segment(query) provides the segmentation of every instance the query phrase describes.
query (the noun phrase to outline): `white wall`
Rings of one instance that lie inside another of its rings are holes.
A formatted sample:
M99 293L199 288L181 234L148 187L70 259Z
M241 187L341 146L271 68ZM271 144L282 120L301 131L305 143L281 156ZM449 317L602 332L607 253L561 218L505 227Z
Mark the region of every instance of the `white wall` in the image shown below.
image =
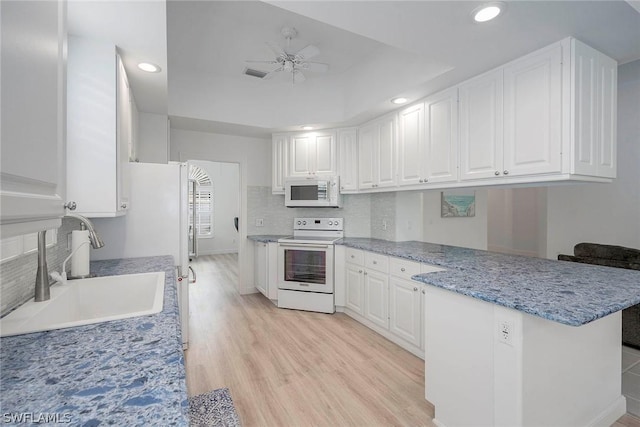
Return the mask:
M574 245L581 242L588 242L617 245L640 248L640 60L619 67L618 84L618 160L617 179L611 184L588 184L568 186L548 187L547 223L547 258L555 259L559 253L572 254Z
M247 186L271 186L271 139L264 139L171 129L170 134L170 158L177 161L202 160L236 163L240 164L240 218L247 218ZM239 268L239 280L238 289L240 293L256 292L253 284L252 247L247 241L247 224L240 220L240 229L238 238Z
M492 251L538 257L544 257L546 253L546 187L538 188L497 188L488 190L487 236L488 250Z
M429 242L485 250L487 249L487 204L488 197L487 190L477 189L475 193L476 198L475 217L441 218L441 191L425 191L423 195L423 240Z
M136 152L137 159L141 162L146 163L168 163L168 116L150 113L138 112L138 136Z
M235 163L229 163L202 161L192 161L193 164L203 169L210 177L213 187L214 212L213 225L213 237L198 237L198 255L204 255L226 253L234 253L238 251L238 233L235 229L233 221L234 217L239 216L239 199L240 195L239 182L239 165Z

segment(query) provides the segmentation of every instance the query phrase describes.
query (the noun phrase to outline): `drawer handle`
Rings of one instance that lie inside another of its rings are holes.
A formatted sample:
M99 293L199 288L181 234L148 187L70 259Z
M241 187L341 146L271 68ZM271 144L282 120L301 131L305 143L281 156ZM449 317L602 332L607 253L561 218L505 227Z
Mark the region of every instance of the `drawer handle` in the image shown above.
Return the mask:
M405 272L406 271L404 267L403 266L400 270L402 271L400 272Z

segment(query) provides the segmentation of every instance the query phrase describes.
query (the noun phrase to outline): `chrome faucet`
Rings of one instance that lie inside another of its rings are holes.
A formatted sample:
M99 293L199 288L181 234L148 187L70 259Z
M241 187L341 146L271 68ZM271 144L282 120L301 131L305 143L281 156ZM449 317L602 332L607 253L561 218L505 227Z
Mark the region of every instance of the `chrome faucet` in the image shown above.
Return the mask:
M50 288L49 275L46 257L46 230L38 232L38 262L35 286L35 296L34 300L37 302L45 301L50 299ZM89 232L89 240L93 248L97 249L103 247L104 243L98 235L93 225L89 219L81 215L71 213L67 213L64 217L74 218L80 221L86 228Z

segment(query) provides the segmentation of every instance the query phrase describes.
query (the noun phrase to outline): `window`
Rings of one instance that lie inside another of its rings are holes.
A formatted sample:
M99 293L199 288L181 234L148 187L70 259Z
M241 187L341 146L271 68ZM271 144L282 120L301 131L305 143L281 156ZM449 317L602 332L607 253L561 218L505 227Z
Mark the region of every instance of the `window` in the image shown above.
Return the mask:
M213 185L208 186L196 186L195 207L196 208L195 219L198 231L198 236L205 237L213 237ZM194 218L193 214L190 218Z
M213 184L208 175L202 168L194 165L190 165L189 176L190 183L189 188L189 224L190 228L196 226L198 233L198 237L213 237L213 228L214 198Z

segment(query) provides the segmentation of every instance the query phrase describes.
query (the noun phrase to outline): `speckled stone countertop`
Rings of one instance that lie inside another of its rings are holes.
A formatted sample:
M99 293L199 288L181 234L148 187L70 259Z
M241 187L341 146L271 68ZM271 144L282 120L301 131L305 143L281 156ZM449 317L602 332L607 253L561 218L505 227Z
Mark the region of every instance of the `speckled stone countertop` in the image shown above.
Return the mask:
M444 267L446 271L415 275L412 279L428 284L571 326L579 326L636 304L640 303L640 271L629 270L497 253L415 241L399 242L361 238L346 238L336 243L345 246Z
M169 256L91 262L91 271L99 276L165 271L164 310L157 314L72 328L0 338L0 390L3 421L7 419L5 414L16 416L27 414L34 420L43 415L56 416L67 425L82 426L114 425L123 426L188 426L187 409L188 405L173 258ZM11 425L31 425L33 422L16 422Z
M265 243L276 242L281 238L289 237L291 235L250 235L252 236L247 236L248 239L254 241Z

